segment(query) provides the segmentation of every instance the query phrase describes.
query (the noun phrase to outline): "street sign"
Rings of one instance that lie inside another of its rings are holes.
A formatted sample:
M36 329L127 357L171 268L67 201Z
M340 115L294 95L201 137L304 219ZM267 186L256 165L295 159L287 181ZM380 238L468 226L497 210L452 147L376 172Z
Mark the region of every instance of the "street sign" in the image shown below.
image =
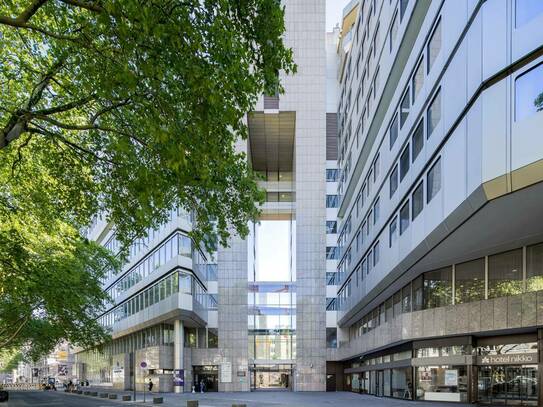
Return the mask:
M142 361L140 365L141 367L141 368L145 369L147 367L147 363L144 361Z

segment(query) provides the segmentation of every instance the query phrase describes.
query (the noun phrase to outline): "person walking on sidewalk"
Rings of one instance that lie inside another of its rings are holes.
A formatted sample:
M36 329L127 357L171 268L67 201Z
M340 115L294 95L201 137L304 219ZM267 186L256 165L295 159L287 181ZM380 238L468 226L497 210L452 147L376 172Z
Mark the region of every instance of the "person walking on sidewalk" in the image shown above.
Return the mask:
M154 385L151 379L149 379L148 385L148 389L151 394Z

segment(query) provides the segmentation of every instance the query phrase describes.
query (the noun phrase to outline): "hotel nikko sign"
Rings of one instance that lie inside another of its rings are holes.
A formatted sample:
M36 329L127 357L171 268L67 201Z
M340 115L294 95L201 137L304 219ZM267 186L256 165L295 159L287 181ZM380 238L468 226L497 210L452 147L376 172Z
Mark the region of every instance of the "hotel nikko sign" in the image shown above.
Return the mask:
M497 365L520 364L531 364L538 363L538 353L526 353L524 354L496 355L477 356L477 365Z

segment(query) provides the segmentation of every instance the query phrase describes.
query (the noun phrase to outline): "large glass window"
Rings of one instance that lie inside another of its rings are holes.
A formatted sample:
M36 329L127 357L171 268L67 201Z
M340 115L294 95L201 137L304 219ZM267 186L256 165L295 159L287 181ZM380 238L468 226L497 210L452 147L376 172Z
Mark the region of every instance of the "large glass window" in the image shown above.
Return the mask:
M515 120L518 121L523 119L543 110L543 62L520 76L515 81Z
M295 225L293 221L289 220L263 220L255 225L255 253L254 276L255 281L290 281L295 280L292 266L294 265L293 258L295 251L293 247L293 238Z
M398 187L398 166L399 165L395 164L392 170L389 180L390 197L392 197L397 189Z
M339 258L339 252L337 247L335 246L330 247L330 246L326 248L326 259L329 260L338 260Z
M518 294L522 293L523 285L522 260L522 249L518 249L488 257L488 298L495 298Z
M409 143L404 149L400 157L400 182L404 179L408 172L410 167L410 152Z
M530 21L537 16L543 12L543 1L539 0L516 0L515 4L516 18L516 28Z
M439 158L433 165L427 174L427 203L429 203L438 192L441 188L441 158Z
M338 169L326 169L326 181L329 182L337 182L338 178L338 173L339 173Z
M410 221L409 216L409 201L406 201L405 203L400 210L400 235L401 235L406 231L409 226Z
M436 401L467 402L467 391L468 387L467 372L466 366L425 366L416 368L416 400Z
M412 367L406 368L400 368L392 369L392 385L391 383L392 391L392 397L396 398L405 399L412 399L412 385L413 381L412 376Z
M423 277L421 276L412 281L412 293L413 311L422 310L424 305L424 290Z
M424 203L423 192L423 182L421 181L413 193L412 196L411 203L412 201L412 220L416 220L414 219L422 212Z
M423 86L424 82L424 70L423 59L421 59L418 64L415 70L412 80L412 87L413 99L412 97L413 103L415 100Z
M393 146L398 136L398 116L399 115L395 114L390 126L389 133L389 138L390 150Z
M327 348L336 348L337 346L337 328L326 328L326 338Z
M424 144L423 125L423 121L421 120L414 132L412 136L412 152L411 156L412 162L414 162L422 150Z
M526 275L526 285L527 291L536 291L543 290L543 243L536 245L527 247L526 252L526 268L527 266Z
M395 14L391 25L389 36L389 51L391 52L393 48L398 32L398 16L399 15Z
M441 20L439 20L433 32L428 44L427 49L427 70L429 73L441 49L442 42L441 31Z
M405 313L411 312L412 308L411 293L411 285L410 283L408 284L402 288L402 312Z
M424 288L425 308L432 308L445 306L452 304L452 271L451 267L446 267L446 268L424 273Z
M440 122L441 116L441 99L440 90L438 90L431 103L427 110L427 138L430 138L434 130Z
M482 300L485 298L485 262L484 258L479 259L455 265L455 303L464 303Z

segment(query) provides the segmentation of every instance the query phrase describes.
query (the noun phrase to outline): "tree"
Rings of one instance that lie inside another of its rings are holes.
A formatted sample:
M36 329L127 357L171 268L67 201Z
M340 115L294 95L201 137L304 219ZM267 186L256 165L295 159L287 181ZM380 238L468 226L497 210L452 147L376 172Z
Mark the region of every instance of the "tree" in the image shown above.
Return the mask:
M216 231L223 245L232 231L246 236L248 222L258 216L257 204L264 199L244 154L236 152L235 143L248 135L243 116L252 109L260 94L281 90L276 71L295 72L291 51L283 46L284 11L276 0L175 0L153 1L127 0L5 0L0 3L0 227L0 349L28 345L33 357L48 352L61 338L86 347L103 341L108 335L95 321L107 299L100 288L100 279L107 268L119 265L103 248L82 238L79 232L96 213L104 213L116 228L118 238L124 246L164 220L171 208L177 206L193 212L198 222L191 236L198 243Z
M49 162L67 190L61 204L87 218L97 211L106 211L119 232L119 238L125 243L142 234L147 227L161 223L170 208L177 205L195 213L199 223L192 237L199 240L212 233L214 220L221 243L226 244L230 229L246 236L248 222L258 215L255 203L264 199L244 155L235 152L235 142L248 134L242 119L263 92L272 94L279 87L277 71L293 72L292 52L283 46L284 11L276 0L176 0L154 1L124 0L83 1L79 0L36 0L24 2L6 0L0 7L0 35L2 39L0 82L0 148L13 147L20 151L12 166L23 166L26 147L33 144L32 159L37 153ZM79 171L70 170L75 161ZM12 145L15 140L22 140L16 147Z

